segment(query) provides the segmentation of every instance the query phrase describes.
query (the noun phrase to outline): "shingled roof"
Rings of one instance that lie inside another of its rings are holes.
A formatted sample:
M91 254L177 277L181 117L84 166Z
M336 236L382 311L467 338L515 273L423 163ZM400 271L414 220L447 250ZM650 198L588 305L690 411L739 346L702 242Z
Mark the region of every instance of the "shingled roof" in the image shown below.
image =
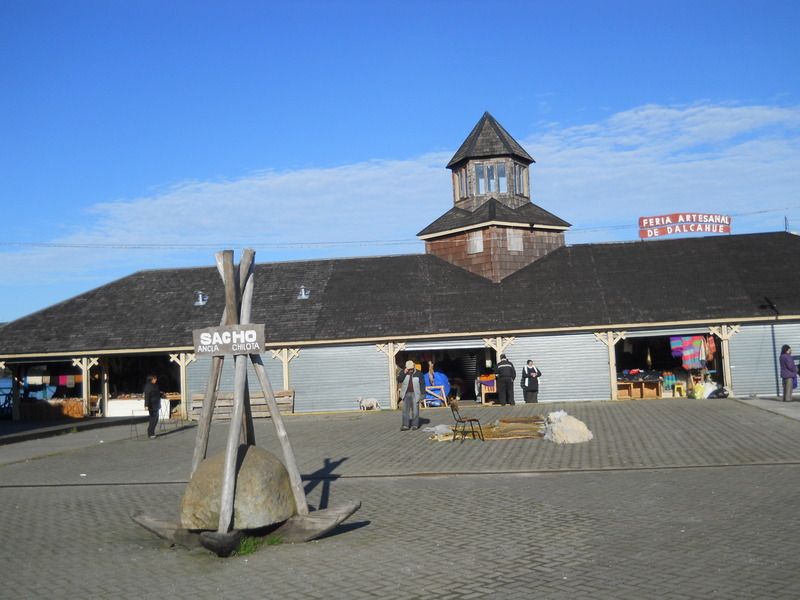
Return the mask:
M593 329L704 322L738 322L776 317L764 300L769 297L782 315L800 316L800 278L796 277L796 262L800 252L800 237L786 233L744 235L564 246L496 284L430 255L408 255L256 264L252 322L265 323L268 344L339 343L356 340L405 339L442 334L468 335L576 328ZM192 329L218 325L224 304L222 283L215 267L141 271L10 323L0 329L0 357L192 347ZM206 306L193 306L197 289L209 295ZM311 291L308 300L296 299L301 285Z
M561 229L566 229L570 227L569 223L536 205L531 203L527 203L515 209L509 207L492 197L473 212L454 207L418 233L418 237L423 238L442 233L470 229L494 223L498 223Z
M504 279L501 286L506 326L510 329L538 326L567 327L583 327L587 325L644 326L651 324L721 321L733 322L775 318L775 312L766 307L765 297L774 302L782 316L800 317L800 279L796 275L796 262L800 252L800 237L787 233L755 234L578 245L563 247Z
M447 168L453 168L461 163L471 159L480 158L492 158L508 156L514 157L527 164L535 162L535 161L509 133L486 111L456 153L448 163Z

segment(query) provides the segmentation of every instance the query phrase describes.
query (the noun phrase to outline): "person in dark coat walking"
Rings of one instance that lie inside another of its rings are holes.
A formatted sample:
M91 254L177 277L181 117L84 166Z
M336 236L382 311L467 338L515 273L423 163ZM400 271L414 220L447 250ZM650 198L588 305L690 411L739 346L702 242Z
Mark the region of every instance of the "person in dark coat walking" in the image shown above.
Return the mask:
M514 387L513 383L516 377L516 372L514 366L507 358L505 354L502 354L499 361L496 366L497 391L499 404L503 406L507 405L515 405L514 396Z
M541 376L541 372L534 364L532 360L528 360L523 370L523 375L521 381L521 386L524 392L524 399L526 404L534 403L538 403L539 377Z
M780 373L783 384L783 401L788 402L792 401L794 381L798 374L798 371L791 354L791 347L788 345L783 345L779 359Z
M158 422L162 396L157 383L157 375L148 375L143 391L145 409L149 411L149 420L147 433L150 439L156 439L155 433Z

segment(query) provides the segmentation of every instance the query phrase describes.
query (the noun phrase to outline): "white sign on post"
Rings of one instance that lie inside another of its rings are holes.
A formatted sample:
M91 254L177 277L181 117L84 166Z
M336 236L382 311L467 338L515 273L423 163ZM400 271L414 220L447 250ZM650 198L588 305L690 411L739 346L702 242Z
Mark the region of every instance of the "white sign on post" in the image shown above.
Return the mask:
M193 330L194 349L196 355L218 356L252 354L261 354L265 346L265 326L261 324L246 324Z

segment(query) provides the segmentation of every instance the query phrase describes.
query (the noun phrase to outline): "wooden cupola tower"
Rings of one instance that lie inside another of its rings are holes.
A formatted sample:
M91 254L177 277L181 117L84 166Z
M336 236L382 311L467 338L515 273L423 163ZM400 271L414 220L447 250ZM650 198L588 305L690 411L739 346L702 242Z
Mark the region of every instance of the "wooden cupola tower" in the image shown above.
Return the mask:
M565 244L564 235L570 224L531 202L529 167L535 161L487 111L446 166L452 171L454 207L418 234L425 242L427 252L497 283L505 277Z

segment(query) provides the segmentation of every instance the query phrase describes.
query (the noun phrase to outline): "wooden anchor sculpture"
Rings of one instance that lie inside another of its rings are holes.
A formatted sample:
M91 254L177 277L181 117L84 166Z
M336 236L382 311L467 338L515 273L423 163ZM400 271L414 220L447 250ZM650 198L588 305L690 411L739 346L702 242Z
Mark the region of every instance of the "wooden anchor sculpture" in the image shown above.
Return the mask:
M134 521L169 542L190 547L202 546L221 556L228 556L237 548L244 534L232 528L239 453L243 440L246 446L255 446L255 436L247 382L247 361L249 357L266 401L282 450L292 492L296 513L270 532L269 536L280 536L284 543L297 543L313 540L329 532L360 508L360 501L350 501L340 506L310 512L298 467L275 397L259 353L249 354L234 352L234 387L233 410L224 459L221 482L218 527L216 531L188 529L179 523L133 511L129 514ZM225 285L225 307L220 328L250 325L254 274L254 250L247 249L243 253L238 269L234 266L232 250L214 254L218 269ZM193 477L206 457L212 417L217 398L225 355L214 354L212 360L194 451L191 472Z

